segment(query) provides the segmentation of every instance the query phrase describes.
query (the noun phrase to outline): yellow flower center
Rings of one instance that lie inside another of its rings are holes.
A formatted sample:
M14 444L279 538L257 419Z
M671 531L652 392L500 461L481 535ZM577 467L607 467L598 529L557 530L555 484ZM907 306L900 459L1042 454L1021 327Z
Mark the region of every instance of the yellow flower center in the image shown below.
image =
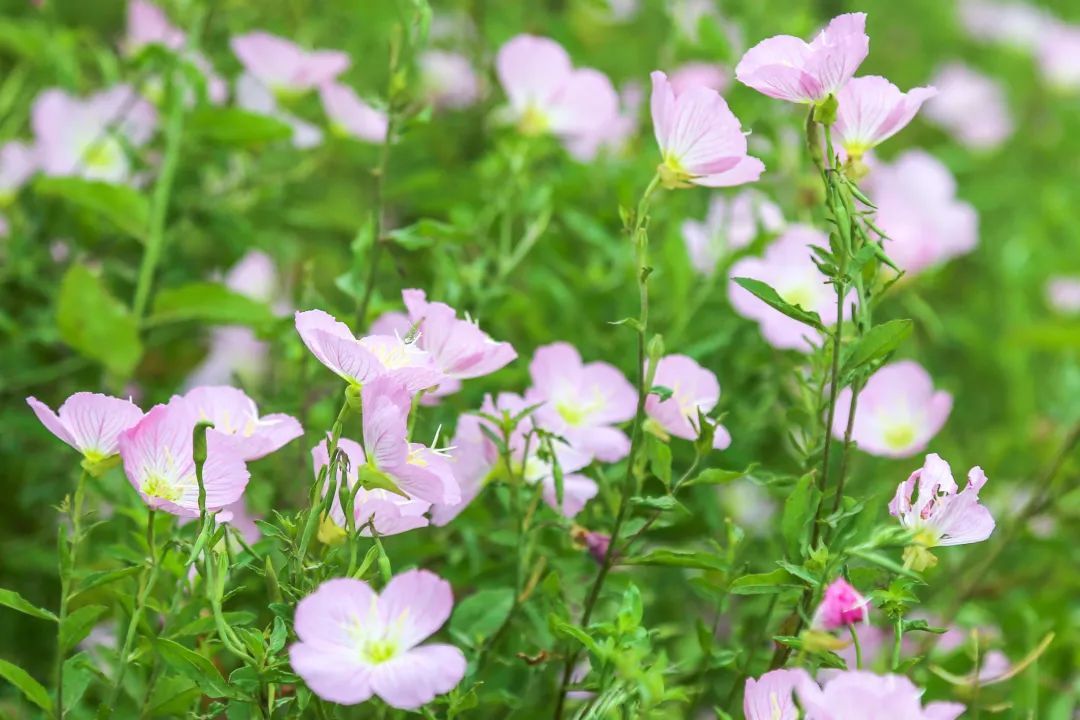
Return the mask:
M550 128L550 119L542 111L531 105L529 105L525 110L518 122L518 129L523 135L530 136L536 136L544 134L548 132Z
M377 664L385 662L393 658L397 653L398 649L396 643L385 639L367 641L364 646L363 653L366 659L373 664Z
M86 168L96 170L108 170L122 163L124 159L124 151L119 142L113 138L105 138L87 147L82 157L83 164Z
M890 448L894 450L901 450L910 446L915 437L916 432L914 426L910 423L901 423L892 426L885 430L883 437L885 444Z
M688 181L694 176L686 170L678 157L669 152L663 155L663 162L658 166L657 170L660 176L662 185L667 189L674 189L691 187Z
M182 493L181 489L160 475L152 475L142 483L142 491L148 496L174 502L179 499Z

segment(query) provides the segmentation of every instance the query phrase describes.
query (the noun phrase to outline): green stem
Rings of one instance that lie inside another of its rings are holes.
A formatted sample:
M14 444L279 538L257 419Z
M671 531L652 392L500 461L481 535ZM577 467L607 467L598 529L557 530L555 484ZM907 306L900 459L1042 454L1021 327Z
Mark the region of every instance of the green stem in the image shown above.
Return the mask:
M894 643L891 661L891 667L894 672L899 666L901 657L901 653L903 634L903 617L897 617L894 624Z
M78 560L78 555L82 534L81 525L82 509L88 472L83 468L78 479L69 515L72 526L70 540L66 543L62 540L66 536L62 533L58 549L61 589L58 613L57 638L57 648L54 668L56 687L55 715L58 720L62 720L65 713L63 702L63 665L66 653L63 644L62 632L67 613L71 585L72 573Z
M856 655L856 669L861 670L863 666L862 651L858 635L853 624L849 624L848 628L855 651Z

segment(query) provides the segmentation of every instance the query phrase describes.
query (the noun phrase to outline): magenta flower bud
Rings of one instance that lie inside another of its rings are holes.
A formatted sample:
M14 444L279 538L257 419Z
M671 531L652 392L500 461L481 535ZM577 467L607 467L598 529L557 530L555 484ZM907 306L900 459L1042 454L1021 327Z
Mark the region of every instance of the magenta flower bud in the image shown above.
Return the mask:
M859 593L844 578L838 578L826 588L822 601L815 613L813 627L830 631L859 622L867 620L869 601Z
M607 555L611 541L611 537L603 533L589 531L584 534L583 541L590 555L599 563L603 563Z

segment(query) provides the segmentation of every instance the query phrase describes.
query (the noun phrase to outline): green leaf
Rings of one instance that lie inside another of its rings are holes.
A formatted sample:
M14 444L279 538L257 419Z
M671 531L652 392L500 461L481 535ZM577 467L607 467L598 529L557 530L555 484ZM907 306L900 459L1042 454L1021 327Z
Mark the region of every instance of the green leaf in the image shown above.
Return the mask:
M137 574L142 568L136 565L126 567L114 570L92 572L86 575L78 585L80 594L85 593L95 588L115 582L118 580Z
M785 501L780 524L786 550L790 558L798 558L802 556L803 547L807 540L807 535L817 509L820 493L814 482L812 473L801 476Z
M662 483L667 490L671 488L671 475L672 455L670 447L665 442L649 434L646 439L646 449L650 470Z
M794 306L784 301L772 287L763 282L750 278L734 278L735 282L743 288L760 299L767 304L785 315L802 323L821 331L826 329L817 313L804 310L798 306Z
M878 359L884 358L895 350L911 335L914 325L911 319L901 319L889 321L873 327L852 347L843 367L843 372L850 372Z
M226 683L213 663L205 657L172 640L159 638L153 642L164 663L197 684L204 694L212 698L238 698L237 693Z
M40 619L51 620L55 622L59 621L58 617L50 611L40 608L32 604L24 598L17 592L5 589L0 589L0 604L23 613Z
M665 511L679 509L683 507L675 497L669 495L648 497L636 496L631 498L631 503L633 506Z
M948 632L948 628L930 626L928 622L924 619L902 619L903 632L920 631L939 635Z
M730 593L740 595L770 594L782 592L789 589L803 587L792 574L782 569L777 569L768 573L750 574L738 578L731 584Z
M90 213L106 222L122 232L141 241L145 241L149 222L149 200L131 186L82 179L73 177L41 177L33 184L37 194L58 199L67 204Z
M203 107L193 113L187 123L191 134L209 142L237 146L252 146L292 138L293 131L290 126L275 118L231 107Z
M285 623L280 617L275 617L268 645L268 653L275 654L281 650L285 645L288 633Z
M455 607L450 623L451 631L466 639L474 645L478 645L498 630L510 613L514 600L514 590L510 588L494 588L480 591L466 598Z
M53 713L53 701L44 687L20 667L0 658L0 675L22 692L27 699L49 714Z
M174 288L164 289L157 293L153 307L153 312L148 321L153 324L193 320L211 324L230 325L243 325L258 328L270 325L277 319L267 304L233 291L221 284L212 282L194 282Z
M549 626L553 632L576 640L592 653L596 654L600 654L600 649L595 640L584 630L563 620L554 614L548 616Z
M61 626L61 644L65 651L74 647L83 640L104 614L108 612L109 608L102 605L88 605L75 610L65 617Z
M424 249L440 243L457 241L462 235L461 230L452 225L430 219L422 219L417 222L406 227L391 231L386 235L397 244L408 250L415 250Z
M669 566L710 570L723 570L727 568L727 564L718 554L696 551L688 551L665 549L657 549L644 554L625 558L618 561L622 565L648 565Z
M216 627L216 620L211 614L198 618L186 624L170 634L172 638L186 637L207 634L213 632ZM223 613L223 617L227 625L231 627L240 627L249 625L256 619L256 615L249 611L231 611Z
M643 606L640 592L636 585L630 583L623 595L621 605L616 618L618 630L622 634L630 634L639 627L643 616Z
M65 708L72 708L77 705L96 675L90 657L85 653L79 653L69 658L64 662L62 672L64 673L63 698Z
M57 308L57 322L61 337L66 343L87 357L101 363L113 374L123 377L130 376L142 356L143 349L136 322L127 307L111 295L99 276L82 265L74 264L68 269L61 282Z
M699 485L717 485L726 484L742 477L748 474L749 469L741 471L725 470L717 468L709 468L683 483L679 488L684 488Z

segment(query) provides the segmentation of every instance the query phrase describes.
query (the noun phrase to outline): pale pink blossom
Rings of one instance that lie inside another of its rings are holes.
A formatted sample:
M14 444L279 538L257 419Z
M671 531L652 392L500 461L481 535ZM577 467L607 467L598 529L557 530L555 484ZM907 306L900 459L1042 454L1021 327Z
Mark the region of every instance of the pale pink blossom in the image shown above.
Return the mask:
M1014 132L1014 122L1003 87L997 81L958 62L952 62L940 68L930 82L939 92L926 106L922 113L926 119L942 128L959 142L973 149L992 149L1002 144Z
M1080 313L1080 276L1058 276L1050 278L1046 286L1046 298L1050 307L1061 314L1071 315Z
M230 40L230 47L243 65L246 71L274 93L303 93L334 80L350 66L350 59L346 53L333 50L307 51L289 40L261 31L256 31L235 37Z
M35 148L29 144L19 141L9 141L0 148L0 207L5 207L13 202L17 193L38 169L38 162Z
M235 439L235 449L245 461L256 460L276 451L304 433L298 421L289 415L277 413L260 417L256 403L242 391L236 388L227 386L201 386L190 390L184 396L174 396L173 401L182 401L190 404L197 414L199 420L212 422L216 431Z
M128 3L126 35L121 45L127 54L134 54L148 45L159 45L169 50L178 51L185 45L186 35L170 22L162 9L147 0L132 0Z
M627 82L619 92L619 110L617 115L609 122L586 133L567 138L564 143L569 153L576 159L582 162L589 162L603 151L618 153L625 150L638 129L640 112L644 99L644 92L637 82Z
M775 519L778 507L776 502L767 491L753 482L734 482L716 488L716 493L724 510L738 526L754 537L768 537L775 529Z
M645 409L649 419L647 425L651 431L666 439L667 434L689 440L696 440L701 432L699 415L706 415L716 407L720 397L720 385L714 373L702 367L689 356L675 354L665 356L658 361L652 385L668 388L672 395L663 401L656 394L650 394L646 400ZM724 426L715 423L712 447L716 449L725 449L731 444L731 436Z
M320 145L323 140L323 130L282 110L270 89L250 73L244 73L237 79L235 89L237 105L243 109L270 117L290 126L292 130L291 142L297 149L306 149Z
M720 93L725 91L731 85L730 69L718 64L698 61L686 63L675 69L669 77L669 81L676 95L680 95L692 87L697 86L707 87Z
M683 187L693 184L710 187L732 186L756 181L766 167L759 159L747 155L747 143L739 122L717 91L701 86L692 86L678 95L663 72L653 71L652 76L651 112L655 134L662 156L662 162L658 169L666 187Z
M718 194L712 196L704 221L687 220L682 223L681 229L684 242L693 267L700 275L709 276L714 274L720 261L734 252L748 246L761 232L774 233L784 228L784 219L780 208L760 191L749 189L730 197Z
M744 84L770 97L793 102L816 104L837 93L854 74L869 52L869 39L865 32L866 13L851 13L837 16L809 43L792 36L782 35L766 39L746 52L736 67L736 78Z
M915 542L926 548L976 543L988 539L996 524L989 511L979 503L979 492L988 480L982 469L976 466L969 471L967 486L960 492L948 464L936 454L926 455L924 466L899 485L889 508L890 514L898 518L901 526L916 533Z
M378 595L366 582L349 578L329 579L298 603L293 624L299 641L289 647L290 666L321 699L344 705L355 705L376 696L394 708L414 710L456 687L466 673L466 659L458 648L443 644L419 644L437 631L450 616L454 598L449 583L426 570L412 570L395 576Z
M900 155L892 164L875 163L865 182L865 191L877 207L874 223L889 237L882 245L888 256L905 272L913 274L957 256L971 252L978 243L978 215L972 205L956 197L956 181L946 166L937 159L922 150L910 150Z
M821 601L815 613L812 624L816 628L828 631L834 630L868 620L868 609L870 601L862 595L848 582L840 576L826 587Z
M497 448L484 433L480 426L487 422L475 415L467 414L459 417L455 434L451 443L454 450L450 460L452 473L460 488L461 500L451 503L436 503L432 508L432 523L437 526L444 526L458 516L479 494L489 479L499 460Z
M509 101L509 116L522 133L529 135L551 133L564 140L598 131L617 116L618 98L612 83L602 72L589 68L574 68L568 54L562 46L548 38L529 35L518 35L508 41L499 49L495 61L497 76Z
M814 683L806 671L797 668L773 670L764 674L759 679L747 678L745 685L743 706L744 720L799 720L800 714L794 700L794 692L801 685Z
M1047 27L1037 46L1036 57L1040 71L1049 85L1064 91L1080 91L1080 25L1066 23L1055 21Z
M873 455L894 458L908 457L924 451L932 438L941 430L951 411L953 400L951 393L934 389L933 381L928 372L915 361L905 360L885 365L871 376L858 396L855 418L852 430L852 438L861 450ZM832 434L839 439L844 437L848 422L852 389L848 387L841 390L838 396Z
M32 396L27 398L27 402L43 425L58 438L80 452L89 463L99 463L119 453L118 442L120 434L134 426L143 418L143 411L130 401L90 392L79 392L72 395L54 412L49 407Z
M121 434L119 440L119 450L127 477L145 503L150 507L183 517L194 517L200 514L199 490L193 453L193 433L199 417L195 407L177 397L167 405L154 406L138 423ZM239 500L249 480L249 473L233 438L210 428L206 431L207 457L203 469L206 509L211 512L223 509Z
M544 403L535 413L536 421L546 429L567 439L572 447L590 454L604 462L617 462L629 453L630 441L625 432L614 425L632 420L636 410L637 392L617 368L602 361L583 363L579 352L571 344L559 342L537 348L530 365L530 373L533 384L524 398L531 404Z
M826 681L822 689L812 682L801 682L796 685L797 697L806 714L806 720L956 720L965 710L964 706L957 703L932 702L924 707L922 703L922 691L904 676L894 675L879 676L866 671L851 670L838 673Z
M836 120L832 132L849 157L858 158L904 128L914 117L924 102L938 94L934 87L916 87L904 93L885 78L877 76L866 76L852 79L841 88L837 94L838 106Z
M418 59L424 96L436 107L442 109L460 110L476 103L481 96L481 82L469 59L462 53L434 49L423 52Z
M350 136L372 143L380 143L386 140L388 129L388 118L385 112L372 107L362 100L352 88L341 83L327 82L320 86L319 91L324 110L329 118L332 130L341 135Z
M997 0L960 0L958 13L961 24L970 36L978 40L1009 45L1021 49L1028 50L1035 49L1042 40L1047 29L1054 21L1053 16L1045 10L1024 2L1004 2Z

